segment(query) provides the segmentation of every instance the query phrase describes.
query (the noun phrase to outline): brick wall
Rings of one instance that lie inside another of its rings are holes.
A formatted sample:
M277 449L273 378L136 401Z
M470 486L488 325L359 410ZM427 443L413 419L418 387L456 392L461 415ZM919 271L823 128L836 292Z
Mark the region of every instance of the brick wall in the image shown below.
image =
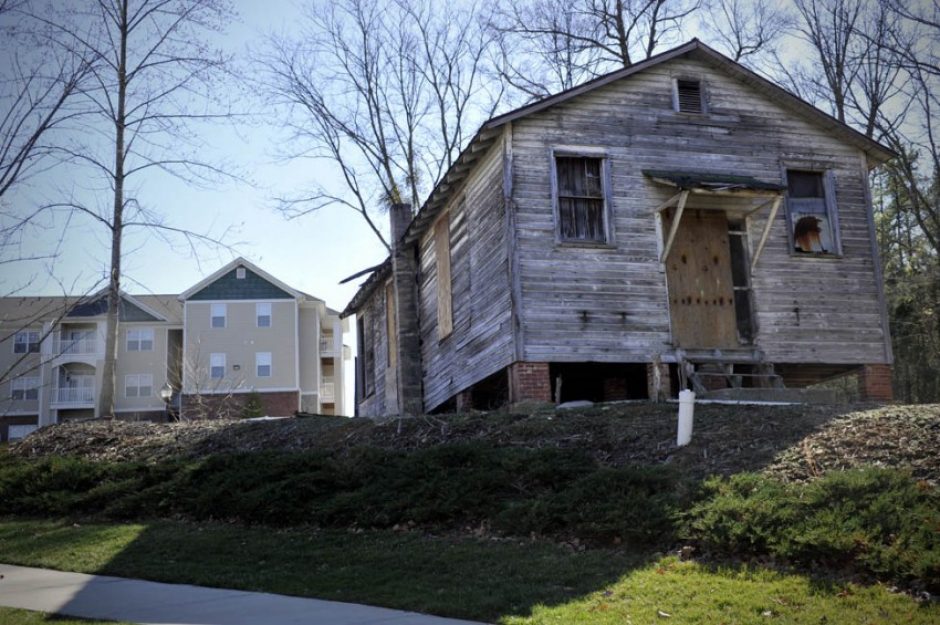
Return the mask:
M891 365L879 364L872 364L870 365L864 365L859 373L858 380L860 398L869 401L893 401L892 370Z
M299 393L295 391L281 392L236 393L225 395L184 395L182 399L182 418L187 419L212 418L241 418L244 414L245 405L251 396L256 396L260 398L262 406L261 413L267 416L291 416L298 410L298 403Z
M509 366L510 392L510 402L531 401L552 402L549 363L525 362L516 362Z

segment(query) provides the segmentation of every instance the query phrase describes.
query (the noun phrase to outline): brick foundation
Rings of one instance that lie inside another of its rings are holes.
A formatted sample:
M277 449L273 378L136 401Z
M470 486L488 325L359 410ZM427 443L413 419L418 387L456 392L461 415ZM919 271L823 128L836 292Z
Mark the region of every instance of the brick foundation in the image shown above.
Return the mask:
M672 393L672 384L669 365L657 362L646 364L647 372L647 386L648 398L653 401L662 401L670 397ZM657 381L657 371L658 373L658 384Z
M552 402L550 372L548 363L526 362L516 362L509 366L509 398L511 403L523 401Z
M882 364L872 364L870 365L864 365L859 372L858 377L858 384L860 399L867 401L874 401L885 402L893 400L892 369L890 365Z
M267 416L291 416L298 410L299 400L299 394L295 391L287 392L272 392L192 395L182 395L182 419L242 418L245 414L245 405L251 397L256 396L260 398L262 407L261 414Z
M38 424L38 415L17 415L15 416L0 416L0 442L4 442L8 441L8 430L10 425L33 425Z
M626 400L629 396L626 379L621 377L609 377L603 379L603 401L615 401Z

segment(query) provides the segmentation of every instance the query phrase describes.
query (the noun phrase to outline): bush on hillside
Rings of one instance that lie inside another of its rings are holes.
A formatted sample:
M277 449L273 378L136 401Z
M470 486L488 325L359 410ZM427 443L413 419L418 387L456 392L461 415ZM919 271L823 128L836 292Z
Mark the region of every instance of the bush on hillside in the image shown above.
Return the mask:
M815 481L799 484L787 484L752 473L736 475L728 479L713 479L705 483L704 498L688 512L690 536L707 550L726 555L770 555L806 567L850 568L872 574L880 578L911 582L918 580L934 591L940 590L940 493L925 483L913 481L908 473L895 470L869 468L829 474Z

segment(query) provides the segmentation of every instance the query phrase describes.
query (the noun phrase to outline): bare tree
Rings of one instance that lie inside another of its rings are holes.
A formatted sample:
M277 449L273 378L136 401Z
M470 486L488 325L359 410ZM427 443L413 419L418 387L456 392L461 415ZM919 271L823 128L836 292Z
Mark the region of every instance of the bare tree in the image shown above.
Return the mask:
M316 2L306 5L304 28L297 39L273 38L262 60L263 86L289 133L291 148L283 156L327 161L338 169L340 183L330 187L316 182L307 194L280 199L280 210L290 219L331 206L342 206L359 213L382 244L389 247L373 215L376 208L406 200L419 204L457 155L468 135L468 120L481 114L480 100L488 103L481 111L485 116L499 100L500 92L485 93L483 67L488 40L474 7L459 8L421 0L400 0L389 4L375 0L342 0L334 3Z
M122 270L122 243L129 228L146 228L168 242L179 236L191 247L201 243L218 243L218 237L190 232L169 223L140 199L134 180L161 172L198 185L227 175L225 169L204 160L195 126L198 122L226 117L229 113L221 106L213 107L216 82L224 73L226 58L208 43L232 12L225 0L91 0L61 8L53 4L29 15L44 24L52 40L79 59L91 59L90 84L80 90L83 115L66 142L59 142L52 150L63 161L80 168L92 180L98 180L111 198L107 204L97 204L78 195L43 206L44 210L64 210L87 218L107 229L110 241L107 323L102 387L97 410L99 415L113 415L115 362L118 342L118 323Z
M702 29L712 36L718 47L723 49L734 61L752 64L756 57L773 53L782 39L790 32L794 24L792 17L785 6L777 4L744 0L716 0L707 12L702 13Z
M649 58L663 44L674 42L681 34L684 21L701 7L699 0L580 0L569 2L557 0L532 0L527 3L520 3L495 15L490 25L501 35L503 49L522 51L521 57L507 54L502 74L507 81L534 96L543 96L620 67L627 67L639 60ZM548 84L538 84L533 75L556 80Z

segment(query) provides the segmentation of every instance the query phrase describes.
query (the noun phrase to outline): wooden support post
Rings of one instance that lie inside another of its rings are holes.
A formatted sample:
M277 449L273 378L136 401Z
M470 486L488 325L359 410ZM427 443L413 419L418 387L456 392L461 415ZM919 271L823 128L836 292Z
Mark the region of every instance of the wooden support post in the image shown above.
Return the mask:
M750 270L753 275L753 273L770 233L770 231L782 201L782 196L778 196L774 201L769 215L767 219L760 239L751 262Z
M679 192L658 206L654 211L654 213L658 213L674 205L681 196L683 192Z
M665 263L671 250L681 219L689 193L689 190L683 190L679 195L676 214L672 222L663 251L660 262Z

